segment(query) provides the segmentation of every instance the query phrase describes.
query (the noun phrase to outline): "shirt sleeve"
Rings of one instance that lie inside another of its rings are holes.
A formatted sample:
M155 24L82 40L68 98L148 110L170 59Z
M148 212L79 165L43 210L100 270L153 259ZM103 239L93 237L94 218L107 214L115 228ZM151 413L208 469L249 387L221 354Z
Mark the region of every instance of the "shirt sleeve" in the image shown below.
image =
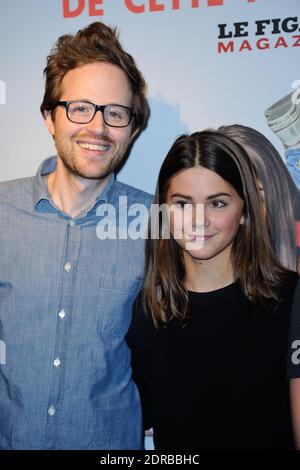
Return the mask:
M286 164L292 178L293 178L294 182L300 192L300 146L299 148L291 149L286 150L285 154L286 160Z
M291 319L289 340L288 361L287 370L289 379L296 378L300 378L300 279L299 277L294 296L291 313Z

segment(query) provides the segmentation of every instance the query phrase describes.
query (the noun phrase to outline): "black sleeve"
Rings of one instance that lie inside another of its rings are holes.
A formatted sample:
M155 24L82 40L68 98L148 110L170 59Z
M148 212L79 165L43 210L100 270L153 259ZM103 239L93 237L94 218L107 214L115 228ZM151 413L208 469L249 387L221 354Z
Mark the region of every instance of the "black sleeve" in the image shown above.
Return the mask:
M131 351L131 355L132 377L138 388L140 396L142 408L144 429L150 429L152 426L152 421L148 397L147 390L147 358L145 352L144 346L146 338L148 322L150 324L141 302L141 294L139 294L133 306L133 310L132 321L126 337L127 343Z
M300 377L300 279L298 279L297 286L294 295L291 313L290 335L289 338L288 363L288 379L296 378Z

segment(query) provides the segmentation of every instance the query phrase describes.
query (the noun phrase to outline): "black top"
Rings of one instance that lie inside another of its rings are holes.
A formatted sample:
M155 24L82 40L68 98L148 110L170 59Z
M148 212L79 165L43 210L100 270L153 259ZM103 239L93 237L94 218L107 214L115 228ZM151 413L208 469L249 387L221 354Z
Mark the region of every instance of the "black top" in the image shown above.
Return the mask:
M132 352L133 375L141 393L145 428L154 427L154 447L159 450L218 449L284 449L293 448L293 443L286 374L286 364L290 308L297 277L293 277L282 293L283 298L275 313L257 311L244 296L236 283L212 292L200 293L189 292L191 322L183 328L174 322L171 328L156 330L151 319L136 303L131 327L128 333L127 340Z
M300 278L295 291L292 308L291 315L291 323L290 334L289 349L288 372L288 377L291 379L300 377Z

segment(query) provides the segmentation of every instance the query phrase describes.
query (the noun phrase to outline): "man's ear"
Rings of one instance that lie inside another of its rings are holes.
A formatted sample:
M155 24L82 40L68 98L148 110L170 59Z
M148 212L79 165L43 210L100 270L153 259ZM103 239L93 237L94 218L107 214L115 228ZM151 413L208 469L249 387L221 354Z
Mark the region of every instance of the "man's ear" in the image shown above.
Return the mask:
M138 129L135 129L131 135L130 139L130 143L133 141L136 136L140 131L140 128L136 128Z
M51 111L47 110L44 111L44 116L46 127L47 125L48 130L53 137L55 135L55 131L54 124Z

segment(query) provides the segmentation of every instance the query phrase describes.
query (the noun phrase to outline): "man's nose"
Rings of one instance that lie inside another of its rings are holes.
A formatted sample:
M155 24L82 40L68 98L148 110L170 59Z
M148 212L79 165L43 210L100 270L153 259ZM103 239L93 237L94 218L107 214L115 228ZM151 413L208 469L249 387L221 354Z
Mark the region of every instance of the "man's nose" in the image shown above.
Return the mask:
M107 126L104 121L103 112L99 110L98 109L94 116L92 121L86 125L89 129L96 133L103 133L103 131L107 129Z

